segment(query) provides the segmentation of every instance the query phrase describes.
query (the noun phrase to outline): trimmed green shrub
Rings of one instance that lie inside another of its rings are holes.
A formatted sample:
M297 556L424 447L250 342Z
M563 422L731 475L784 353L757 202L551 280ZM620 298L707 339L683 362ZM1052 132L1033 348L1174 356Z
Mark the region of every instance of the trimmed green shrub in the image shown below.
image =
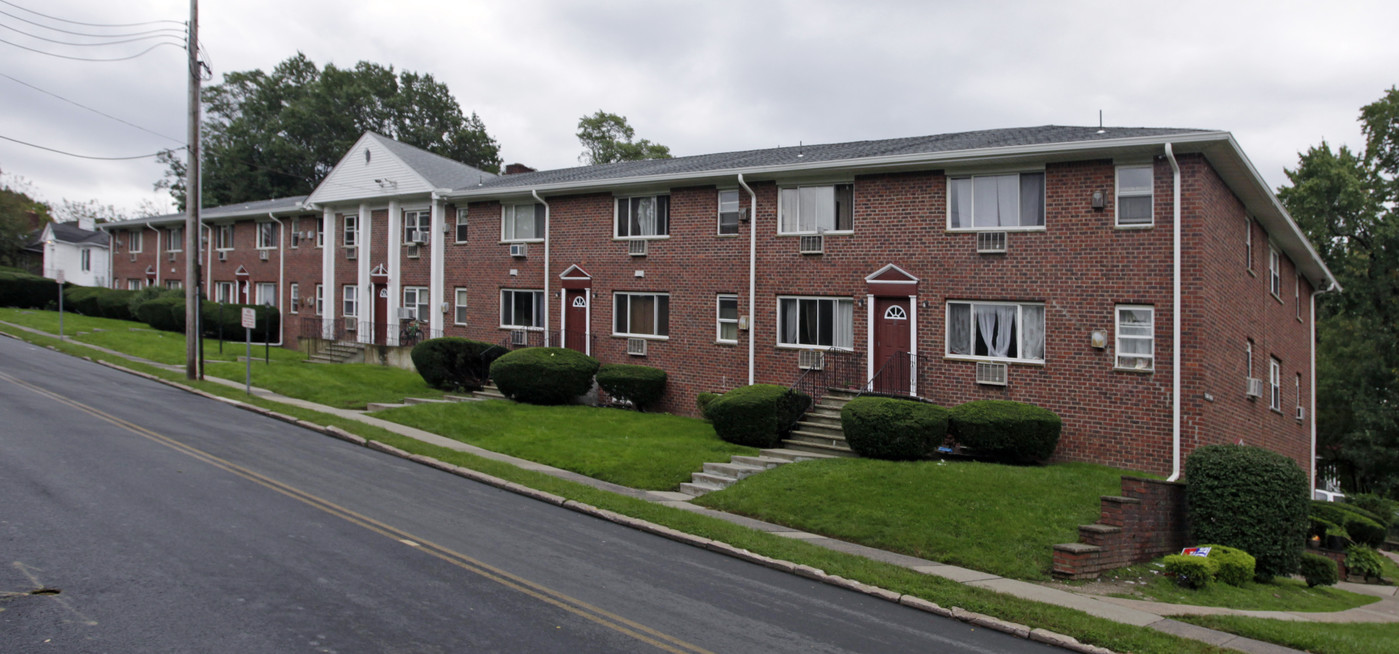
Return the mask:
M1241 586L1255 577L1256 559L1244 551L1239 549L1221 545L1208 545L1211 549L1208 558L1211 564L1215 566L1215 578L1224 583L1234 586Z
M140 304L137 311L137 317L151 327L158 330L174 332L185 332L185 303L182 297L166 296L148 300Z
M1265 582L1278 575L1289 575L1297 570L1308 530L1308 484L1306 474L1289 458L1258 447L1231 445L1210 445L1195 450L1186 461L1186 497L1193 541L1217 543L1244 550L1256 558L1255 578Z
M155 286L147 286L131 294L128 308L130 314L138 320L145 322L140 316L140 306L146 302L159 298L167 297L184 298L184 293L182 289L172 289Z
M1317 516L1313 514L1309 516L1309 524L1308 537L1315 536L1323 539L1329 535L1337 535L1344 530L1333 522Z
M1372 518L1387 529L1393 528L1396 522L1396 513L1399 509L1399 502L1390 499L1376 494L1356 494L1347 495L1344 506L1368 512Z
M841 414L842 428L849 447L861 457L890 460L915 460L927 457L946 438L949 413L946 409L931 404L905 399L867 396L854 398L843 407Z
M780 386L764 384L755 384L730 390L708 404L707 415L713 424L717 435L727 442L761 448L775 447L779 445L787 429L810 406L810 396Z
M1350 575L1362 575L1367 581L1372 579L1381 580L1383 572L1382 561L1382 555L1369 546L1361 545L1352 545L1347 549L1346 566Z
M1179 585L1189 588L1201 589L1210 586L1215 580L1215 566L1205 557L1182 555L1169 555L1163 558L1164 573L1174 578Z
M708 392L702 392L697 395L696 400L697 406L702 416L708 419L708 406L715 400L719 398L723 394Z
M1336 584L1339 580L1336 562L1327 557L1311 553L1304 553L1301 558L1300 567L1300 572L1309 587L1324 586L1330 586Z
M1347 516L1343 526L1351 539L1356 543L1373 547L1380 547L1384 542L1387 530L1377 522L1364 516L1352 513Z
M100 316L99 298L106 289L81 286L65 288L64 295L65 310L88 316Z
M255 312L255 324L251 336L253 342L275 342L279 336L280 313L276 308L264 305L222 303L205 301L201 303L201 320L204 336L239 342L244 341L247 337L241 323L242 308L253 308Z
M980 400L963 404L951 410L949 430L954 439L960 444L997 461L1018 464L1042 463L1053 455L1062 429L1062 421L1057 415L1047 409L1023 403L1000 400Z
M422 341L412 348L411 355L416 369L428 385L439 389L472 391L479 390L490 375L490 364L508 351L497 345L455 337L445 337Z
M58 300L59 287L55 280L45 278L25 273L9 272L0 272L0 306L14 307L24 309L45 309L52 305L56 308Z
M591 390L593 378L600 365L596 359L571 349L554 347L530 347L509 352L494 360L489 367L490 375L503 394L523 403L551 405L565 404Z
M664 395L667 378L666 372L658 368L626 364L607 364L600 367L597 372L595 378L599 387L615 398L629 401L637 410L642 410L657 403Z
M98 310L103 317L121 320L135 321L135 317L130 311L129 307L130 299L136 292L108 288L107 292L98 297Z

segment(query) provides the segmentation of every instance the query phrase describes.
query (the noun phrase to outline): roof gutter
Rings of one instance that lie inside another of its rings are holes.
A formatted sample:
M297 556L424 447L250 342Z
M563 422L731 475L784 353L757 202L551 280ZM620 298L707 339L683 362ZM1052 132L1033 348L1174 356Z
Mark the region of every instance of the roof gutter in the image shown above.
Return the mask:
M1182 303L1181 280L1181 237L1182 233L1181 186L1181 175L1178 163L1174 155L1171 143L1165 143L1164 148L1165 156L1169 162L1173 172L1173 245L1172 268L1173 300L1172 318L1173 322L1172 341L1172 473L1167 481L1175 482L1181 477L1181 423L1182 417L1181 404L1181 307Z
M1316 296L1325 293L1338 292L1340 287L1332 285L1327 288L1315 291L1310 296L1310 336L1309 340L1310 372L1309 388L1310 392L1309 414L1311 423L1310 427L1309 492L1309 496L1314 495L1311 491L1316 489L1317 429L1316 398L1317 394L1316 377Z
M539 194L537 190L531 190L530 192L534 199L545 206L544 243L543 299L543 319L544 341L545 348L550 346L549 320L549 300L550 296L549 287L550 253L550 206ZM591 297L588 301L591 305Z
M737 183L750 194L749 221L750 240L749 246L748 297L749 302L748 321L747 385L753 385L755 377L755 329L753 324L755 313L756 232L756 194L746 182L743 173L738 173L737 178Z

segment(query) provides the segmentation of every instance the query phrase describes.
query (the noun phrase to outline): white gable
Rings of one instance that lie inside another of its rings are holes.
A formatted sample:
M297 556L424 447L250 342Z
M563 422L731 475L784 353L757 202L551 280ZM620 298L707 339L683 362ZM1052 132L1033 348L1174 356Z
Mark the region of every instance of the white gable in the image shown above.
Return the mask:
M379 137L371 133L365 133L307 199L307 203L324 204L365 200L419 193L428 193L434 190L430 184L384 146Z

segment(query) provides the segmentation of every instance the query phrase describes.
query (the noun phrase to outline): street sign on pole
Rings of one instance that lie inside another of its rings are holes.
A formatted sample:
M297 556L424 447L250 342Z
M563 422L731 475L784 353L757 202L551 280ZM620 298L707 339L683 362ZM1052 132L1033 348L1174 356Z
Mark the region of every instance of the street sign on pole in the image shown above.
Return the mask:
M63 286L65 282L65 274L62 268L56 270L56 279L58 287L59 332L59 341L64 340L63 316L64 312L64 299Z
M241 323L245 330L246 337L245 348L245 393L250 396L251 374L251 332L256 323L256 313L254 308L243 308L241 315Z

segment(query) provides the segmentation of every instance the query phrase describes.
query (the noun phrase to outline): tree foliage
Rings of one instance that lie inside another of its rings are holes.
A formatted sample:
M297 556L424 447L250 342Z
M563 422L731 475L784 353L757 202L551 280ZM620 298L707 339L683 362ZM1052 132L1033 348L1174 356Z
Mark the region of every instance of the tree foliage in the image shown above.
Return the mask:
M28 185L22 180L17 180L15 184L7 182L0 183L0 266L18 266L20 259L20 254L32 234L35 224L39 226L52 221L49 205L32 198L28 192Z
M1278 196L1313 243L1345 291L1317 297L1317 427L1318 453L1326 470L1338 475L1345 490L1399 494L1399 208L1399 89L1390 88L1381 99L1362 108L1359 116L1367 146L1362 154L1343 146L1334 150L1325 142L1299 154L1298 167L1286 171L1292 185L1279 189Z
M594 115L579 118L577 136L584 149L579 161L589 165L648 159L665 159L671 157L669 147L644 139L634 142L635 130L628 123L626 117L598 110Z
M257 70L226 73L223 83L206 86L201 94L206 116L202 138L201 183L205 207L310 193L365 131L373 131L436 154L492 172L499 170L499 147L476 114L465 115L447 87L430 76L361 61L350 69L328 64L321 69L300 52L267 72ZM156 187L168 189L182 210L185 197L185 162L182 152L168 151L159 158L168 168Z

